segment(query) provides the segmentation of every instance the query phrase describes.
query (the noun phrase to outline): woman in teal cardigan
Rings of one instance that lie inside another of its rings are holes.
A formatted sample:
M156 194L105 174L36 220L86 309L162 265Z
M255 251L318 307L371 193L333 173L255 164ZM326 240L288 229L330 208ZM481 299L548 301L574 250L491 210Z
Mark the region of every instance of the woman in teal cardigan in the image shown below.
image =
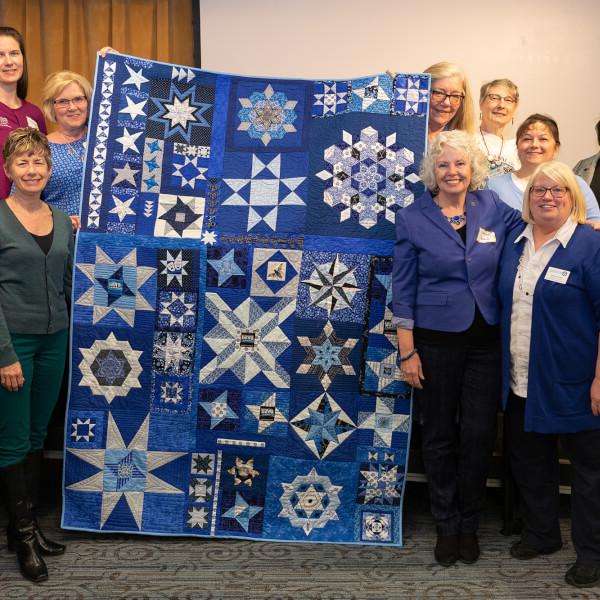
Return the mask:
M7 539L9 550L15 550L23 576L35 582L47 579L47 568L41 555L63 554L65 547L47 539L40 530L34 512L38 487L41 454L49 420L58 397L64 369L68 338L68 306L71 290L73 239L71 222L67 214L46 204L40 197L51 172L50 151L45 136L31 127L13 130L3 149L5 173L14 183L14 193L0 203L0 485L9 516Z

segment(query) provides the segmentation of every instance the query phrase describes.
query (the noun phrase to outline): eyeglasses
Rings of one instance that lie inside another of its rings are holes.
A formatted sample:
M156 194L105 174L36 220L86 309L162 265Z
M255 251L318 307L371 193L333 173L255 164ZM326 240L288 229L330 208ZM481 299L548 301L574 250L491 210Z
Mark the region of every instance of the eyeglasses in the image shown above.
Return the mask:
M561 186L555 186L551 188L540 186L535 186L530 188L530 195L536 198L543 198L549 190L553 198L558 199L562 199L566 194L569 188Z
M439 90L431 89L431 96L434 102L439 103L443 102L448 98L451 105L457 106L461 103L464 98L464 94L456 94L458 93L449 94Z
M63 109L68 108L72 104L77 107L82 105L87 104L87 98L84 96L77 96L71 99L63 98L54 100L53 104Z
M511 105L516 103L516 98L511 96L501 96L497 94L487 94L486 97L489 102L494 103L498 103L503 100L506 104Z

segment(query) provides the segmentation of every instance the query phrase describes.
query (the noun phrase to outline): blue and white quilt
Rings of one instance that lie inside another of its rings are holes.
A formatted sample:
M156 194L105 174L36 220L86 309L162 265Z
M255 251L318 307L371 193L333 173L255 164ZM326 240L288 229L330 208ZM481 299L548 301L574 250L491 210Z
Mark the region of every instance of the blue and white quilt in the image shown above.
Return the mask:
M66 433L63 527L93 531L224 537L287 541L402 545L402 504L410 429L410 392L400 375L394 329L391 325L391 259L395 214L424 189L417 172L426 142L429 76L421 74L378 75L343 81L317 81L239 77L111 54L98 62L83 185L82 226L77 245L73 301L72 369Z

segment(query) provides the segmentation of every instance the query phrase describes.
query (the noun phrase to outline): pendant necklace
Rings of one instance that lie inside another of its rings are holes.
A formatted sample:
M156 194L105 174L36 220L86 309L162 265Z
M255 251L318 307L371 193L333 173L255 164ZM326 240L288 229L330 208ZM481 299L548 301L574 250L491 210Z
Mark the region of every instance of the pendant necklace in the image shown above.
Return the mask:
M489 165L489 170L494 170L499 168L503 166L502 154L503 146L504 141L503 136L500 136L501 140L501 146L499 154L495 156L490 152L488 147L484 135L480 126L480 134L487 153L487 158Z

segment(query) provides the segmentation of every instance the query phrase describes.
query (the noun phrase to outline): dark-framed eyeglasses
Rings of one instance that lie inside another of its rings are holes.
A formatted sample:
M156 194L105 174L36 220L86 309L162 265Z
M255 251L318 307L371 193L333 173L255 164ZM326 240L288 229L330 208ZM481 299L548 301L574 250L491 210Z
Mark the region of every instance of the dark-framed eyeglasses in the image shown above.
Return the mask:
M496 94L487 94L486 97L487 100L492 103L499 103L503 100L505 104L512 105L516 103L516 98L512 96L503 96Z
M569 190L569 188L564 186L542 187L544 186L532 186L530 189L530 195L535 198L543 198L549 190L553 198L558 199L562 199L566 194Z
M448 98L451 105L456 106L460 105L460 104L464 98L464 94L455 93L449 94L445 92L440 90L432 89L430 93L433 101L437 103L442 103Z
M88 102L86 96L77 96L71 99L63 98L53 100L53 104L58 107L63 108L68 108L72 104L77 107L82 106Z

